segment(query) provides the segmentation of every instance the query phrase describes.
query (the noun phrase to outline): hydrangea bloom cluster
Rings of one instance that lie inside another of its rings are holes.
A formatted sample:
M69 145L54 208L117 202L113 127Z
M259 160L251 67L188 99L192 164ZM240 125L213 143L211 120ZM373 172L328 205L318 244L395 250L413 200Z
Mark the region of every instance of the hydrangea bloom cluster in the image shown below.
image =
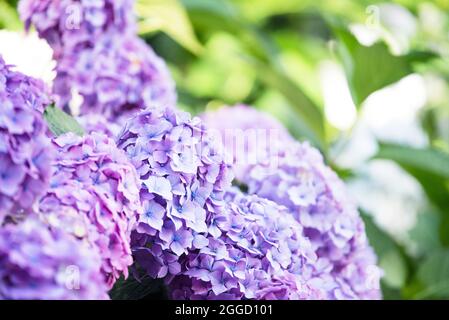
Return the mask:
M67 133L54 139L58 152L55 163L55 172L51 179L50 189L40 203L40 211L43 218L51 225L56 225L72 235L89 243L100 252L102 259L101 269L110 287L123 272L127 276L128 268L133 262L130 245L130 235L141 208L139 196L139 182L135 168L131 165L123 152L117 148L114 141L102 134L93 133L82 138L71 133Z
M78 50L80 46L86 47L94 45L97 39L101 38L106 33L124 34L129 33L134 33L136 29L136 24L133 12L133 6L134 0L98 0L94 1L78 0L21 0L19 3L19 10L21 18L25 23L26 30L32 25L34 25L40 36L45 39L53 49L55 58L58 59L67 51L71 50L73 51Z
M48 186L51 173L51 167L50 163L53 155L51 143L46 136L47 127L41 113L49 101L46 89L42 82L26 76L11 69L0 56L0 225L6 215L15 214L24 211L29 211L35 202L43 193Z
M279 147L278 141L282 141L285 143L292 142L293 139L283 125L274 118L251 107L241 104L232 107L226 106L216 110L203 113L201 117L217 140L221 140L222 144L226 146L226 153L227 161L233 164L235 176L238 180L243 180L251 166L251 165L260 164L270 165L269 161L273 159L272 155L279 151L277 148Z
M121 124L125 123L125 118L117 118L117 122L111 122L106 119L103 115L99 114L91 114L87 115L80 116L76 118L77 122L79 123L86 133L90 134L91 133L101 133L115 140L116 136L120 133L121 129Z
M137 231L134 235L135 255L140 263L151 266L150 275L161 278L169 273L174 274L180 273L178 259L190 250L202 248L207 245L208 223L217 212L223 210L224 204L223 199L224 191L230 186L232 175L227 165L223 161L221 153L217 152L216 146L210 141L205 128L201 123L199 118L192 118L186 113L169 108L148 108L138 114L127 122L118 139L118 146L124 150L140 175L141 185L140 195L144 209L138 220Z
M208 234L203 246L189 252L180 262L180 277L175 277L170 283L169 288L174 299L272 299L279 300L322 299L326 297L326 292L320 281L309 277L309 271L318 260L310 242L303 234L303 228L288 212L286 208L254 195L247 196L232 188L225 196L226 204L225 212L211 217Z
M60 1L22 0L20 8L22 19L29 25L35 25L39 35L47 40L54 50L54 57L57 62L57 74L53 87L58 106L67 108L74 94L81 97L81 114L100 113L112 120L119 116L147 105L174 105L176 101L175 85L165 64L144 41L135 35L135 19L132 8L133 0L113 1L109 0L87 1L66 0Z
M379 280L381 273L376 266L376 257L368 243L364 229L364 225L355 206L349 198L342 183L334 172L324 164L321 154L307 143L296 142L291 139L274 141L277 145L273 154L267 149L267 154L274 159L275 167L269 166L263 163L245 164L239 179L248 186L248 192L271 200L288 208L290 212L303 227L305 235L309 238L320 261L312 270L313 277L321 277L329 287L327 299L336 299L364 298L371 299L380 297ZM266 122L254 123L254 127L264 128ZM239 118L248 118L242 112ZM226 118L223 114L226 110L221 113L220 119ZM225 127L217 127L223 133ZM268 128L272 128L272 124L268 123ZM253 150L262 146L253 146ZM229 117L234 116L231 111Z
M0 228L0 299L65 299L108 299L107 290L103 277L99 271L101 263L97 252L84 245L66 233L58 229L51 229L34 215L19 224L8 224Z

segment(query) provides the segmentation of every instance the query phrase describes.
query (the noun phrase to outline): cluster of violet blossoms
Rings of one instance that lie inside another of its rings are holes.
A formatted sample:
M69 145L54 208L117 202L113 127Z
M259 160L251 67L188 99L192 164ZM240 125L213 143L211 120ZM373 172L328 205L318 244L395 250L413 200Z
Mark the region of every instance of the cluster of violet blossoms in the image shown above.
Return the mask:
M175 275L179 273L179 259L191 250L204 248L208 243L206 236L213 227L211 221L216 214L224 210L224 192L230 186L232 175L228 165L224 163L221 154L208 139L207 133L199 118L192 118L186 113L170 108L148 108L138 114L127 122L118 139L118 146L124 150L139 174L141 183L140 196L144 210L138 220L136 231L133 235L133 248L137 261L142 265L148 266L148 273L155 278L165 277L168 273Z
M33 215L19 224L8 224L0 227L0 299L29 299L62 300L85 299L108 299L106 284L99 270L101 262L97 253L89 247L84 245L67 233L57 228L51 228Z
M18 72L13 71L11 66L7 66L0 55L0 225L6 216L20 215L31 210L33 206L48 186L51 173L51 167L50 163L53 155L52 147L46 136L47 128L42 117L41 113L49 100L48 92L41 81L28 77Z
M135 261L153 278L165 278L173 299L315 299L327 297L322 278L314 278L312 270L319 261L299 222L290 215L286 208L256 196L247 196L231 188L232 175L224 159L220 145L211 136L198 118L191 119L187 114L171 109L149 108L128 121L118 139L118 144L126 153L136 167L142 184L140 193L144 210L139 218L136 230L131 237Z
M276 300L325 299L326 294L320 280L310 278L310 270L318 260L310 242L303 234L303 228L288 212L286 208L254 195L244 195L240 190L232 188L225 194L226 208L225 212L213 215L207 237L207 245L191 252L180 260L180 276L172 277L168 284L173 299L215 299L234 300L239 299Z
M40 204L40 215L48 224L65 230L66 232L98 249L102 259L101 270L109 287L123 274L128 276L128 268L133 262L130 244L131 232L135 225L137 217L142 209L139 196L139 180L135 169L130 163L124 153L116 147L115 142L103 134L93 133L82 138L71 133L67 133L58 137L53 140L58 150L54 164L55 172L50 181L50 187Z
M290 213L304 228L304 234L308 237L319 260L311 270L312 278L321 278L323 284L327 289L327 299L380 299L379 280L382 272L376 265L376 257L368 242L361 217L345 190L343 183L331 169L325 165L321 154L307 143L298 143L291 138L280 135L282 139L274 140L268 149L264 142L258 144L258 140L245 140L255 144L246 148L264 155L263 161L252 163L235 163L239 181L248 187L248 192L273 201L288 208ZM268 131L276 128L280 125L273 124L274 119L262 121L267 115L254 116L255 110L244 106L237 106L237 110L229 107L219 110L215 116L212 111L204 117L208 125L220 132L225 143L226 149L231 152L236 139L239 139L240 130L234 131L233 139L224 140L225 133L233 132L225 130L237 128L241 123L241 129L260 129ZM236 119L252 119L242 121ZM219 121L209 119L221 119Z
M52 165L56 152L47 134L48 129L43 117L43 110L49 102L48 93L42 82L28 77L11 69L0 56L0 299L107 299L107 287L103 276L100 272L101 262L97 249L88 247L61 229L51 226L40 219L38 212L39 203L50 185L50 178L54 171Z
M128 118L132 112L148 105L174 105L176 101L175 85L163 60L158 57L148 45L136 35L136 20L132 9L134 0L109 0L87 1L65 0L60 1L44 0L21 0L19 10L26 26L34 25L42 38L46 39L54 51L54 57L57 62L57 74L53 84L53 91L58 107L69 109L74 94L81 99L79 109L81 115L95 113L103 114L110 120L121 124L124 118Z

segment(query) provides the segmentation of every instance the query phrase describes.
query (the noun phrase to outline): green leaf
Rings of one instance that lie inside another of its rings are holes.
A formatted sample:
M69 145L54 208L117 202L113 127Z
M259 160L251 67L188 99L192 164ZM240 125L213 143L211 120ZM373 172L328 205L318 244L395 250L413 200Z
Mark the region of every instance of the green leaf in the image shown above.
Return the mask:
M438 298L449 298L449 250L445 250L437 250L431 253L423 262L419 267L417 274L417 280L425 287L415 295L415 299Z
M157 299L162 299L166 296L164 285L162 279L153 279L147 275L138 280L131 275L126 280L121 277L114 285L114 286L109 293L111 300L139 300L143 299L148 298L149 295L155 295Z
M315 104L301 89L296 83L273 66L269 64L265 64L258 60L247 57L247 60L254 66L258 73L260 80L268 86L277 90L286 98L298 116L299 120L297 124L305 137L311 140L311 142L322 150L326 150L325 135L323 125L323 116L320 109Z
M449 154L434 148L419 149L401 145L381 143L378 152L374 158L382 158L392 160L399 164L405 170L413 176L419 181L430 201L439 209L440 213L439 240L443 245L449 245L449 214L446 213L449 206L449 192L448 188L449 168Z
M84 130L76 120L71 116L53 105L46 107L44 112L44 116L47 122L49 129L57 136L61 135L68 132L72 132L80 136L84 135Z
M355 104L360 107L363 101L372 93L396 82L414 71L413 66L415 63L424 62L434 57L434 54L427 52L413 52L407 55L399 56L395 56L391 54L387 45L383 42L378 42L370 46L362 46L350 32L340 27L333 27L340 44L337 47L337 51L342 61Z
M375 158L381 158L393 160L401 165L418 169L431 173L449 180L449 154L439 150L432 148L421 149L395 144L381 143L378 152L375 156Z
M438 213L431 211L427 211L419 214L417 218L417 221L413 229L409 232L410 238L416 245L419 253L425 253L435 249L441 247L441 244L439 236L440 218Z
M367 235L370 243L374 249L379 260L379 264L385 273L382 279L383 284L388 286L390 288L400 288L404 285L409 273L408 258L403 247L376 225L370 216L362 212L362 217L364 222Z
M6 29L17 30L22 28L22 24L19 18L17 11L11 5L6 2L1 1L3 2L0 2L0 28L3 28L2 27Z
M181 45L190 51L195 54L199 54L203 48L196 36L193 29L188 16L184 7L178 0L139 0L136 4L137 12L142 19L139 23L139 32L143 34L156 31L162 31L171 37Z
M305 94L304 89L288 77L279 62L279 49L275 42L265 33L261 32L257 27L248 23L227 0L183 0L194 25L206 32L227 32L238 38L246 52L241 56L257 73L260 80L266 87L275 89L285 97L298 119L296 126L304 137L310 140L316 146L326 153L326 147L323 116L321 110L309 96Z

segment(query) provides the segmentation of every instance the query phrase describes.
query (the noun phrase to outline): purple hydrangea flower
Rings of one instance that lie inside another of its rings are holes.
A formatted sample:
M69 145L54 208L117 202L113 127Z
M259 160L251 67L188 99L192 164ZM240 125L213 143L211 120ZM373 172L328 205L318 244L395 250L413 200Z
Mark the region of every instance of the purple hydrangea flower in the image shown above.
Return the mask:
M116 121L108 121L103 115L99 114L89 114L87 115L80 116L76 118L76 119L86 133L101 133L115 140L116 136L120 133L121 129L121 125L124 123L125 119L116 119Z
M48 186L51 173L50 163L53 156L53 149L50 141L46 136L47 128L41 113L45 107L50 102L44 83L12 70L11 66L7 66L0 55L0 225L6 215L15 215L25 211L29 211L38 198L43 194Z
M108 285L112 286L115 281L122 273L127 276L129 267L133 262L130 245L130 234L135 225L136 220L142 209L139 197L139 181L135 169L129 162L123 151L119 150L113 140L100 133L93 133L82 138L71 133L67 133L54 139L58 152L54 165L56 173L52 176L50 189L40 203L40 211L44 220L53 225L52 221L76 237L84 240L100 252L102 259L101 269Z
M25 23L26 30L33 24L41 37L47 40L54 51L56 60L67 51L74 51L85 47L94 46L96 41L106 33L124 34L135 33L136 29L136 20L133 11L134 0L61 0L57 1L51 0L21 0L18 7L21 18Z
M241 104L239 105L223 107L217 110L205 112L200 116L208 127L211 134L225 146L227 161L232 163L236 178L241 181L251 166L256 164L273 165L277 165L268 163L273 158L269 156L278 152L278 147L277 141L283 141L286 143L294 141L284 126L271 116L246 105Z
M87 1L66 0L62 1L21 0L21 15L27 25L34 24L41 37L47 40L54 51L54 57L57 62L57 73L53 86L57 106L64 108L70 103L73 93L81 97L81 115L95 113L100 113L110 121L148 105L158 105L171 106L176 103L175 85L165 64L144 41L135 35L135 18L132 12L132 0L113 1L109 0ZM67 26L74 19L78 19L78 24Z
M205 247L205 236L208 232L207 223L217 213L223 210L223 193L231 184L232 174L208 136L206 130L198 118L191 119L188 114L171 108L148 108L127 122L118 139L118 146L124 150L140 175L141 186L140 195L144 209L138 220L137 230L133 236L135 254L140 263L151 267L150 274L163 278L168 271L178 269L167 266L166 255L179 258L184 255L191 249Z
M326 284L332 283L327 291L327 299L380 299L379 280L382 272L376 265L376 257L366 238L363 222L356 207L347 194L343 183L331 169L326 166L320 153L307 143L294 142L292 138L281 137L272 141L272 145L258 144L258 140L252 141L256 143L247 150L261 150L268 161L251 163L246 162L234 164L239 175L238 180L248 186L248 192L273 201L287 207L292 215L303 226L305 234L311 241L319 262L308 271L312 277ZM228 125L233 129L239 126L242 119L246 119L242 124L243 128L258 128L264 130L280 126L273 123L274 119L270 121L257 121L268 115L252 115L259 112L240 107L224 109L215 113L209 113L206 119L219 118L220 122L209 121L208 124L217 128L219 136L224 136ZM224 149L228 150L230 146L226 145Z
M172 298L177 299L259 299L322 299L326 297L327 288L323 284L312 277L307 272L318 260L311 244L304 235L302 226L288 213L286 208L254 195L245 195L235 189L230 189L225 195L226 209L222 214L223 219L219 226L221 234L218 238L209 233L205 235L208 245L200 248L193 248L180 259L181 269L179 275L169 277L169 287Z
M84 299L109 299L107 292L107 287L100 272L101 261L98 252L78 241L70 235L56 228L50 228L34 216L30 216L19 224L7 224L0 229L0 299L26 299L61 300Z

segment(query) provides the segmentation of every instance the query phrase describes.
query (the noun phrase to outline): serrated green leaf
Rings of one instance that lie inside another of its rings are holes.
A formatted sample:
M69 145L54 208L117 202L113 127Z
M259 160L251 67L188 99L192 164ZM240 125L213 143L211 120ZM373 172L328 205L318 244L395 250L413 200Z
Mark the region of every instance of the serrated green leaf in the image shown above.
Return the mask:
M192 53L199 54L203 49L195 34L187 14L183 5L178 0L139 0L136 4L137 11L142 20L139 23L139 32L143 34L148 32L161 31L165 33L171 37L181 45L192 52Z
M52 133L58 136L68 132L72 132L80 136L84 136L84 131L80 124L71 116L53 105L52 105L45 108L44 116L47 122L48 126Z

